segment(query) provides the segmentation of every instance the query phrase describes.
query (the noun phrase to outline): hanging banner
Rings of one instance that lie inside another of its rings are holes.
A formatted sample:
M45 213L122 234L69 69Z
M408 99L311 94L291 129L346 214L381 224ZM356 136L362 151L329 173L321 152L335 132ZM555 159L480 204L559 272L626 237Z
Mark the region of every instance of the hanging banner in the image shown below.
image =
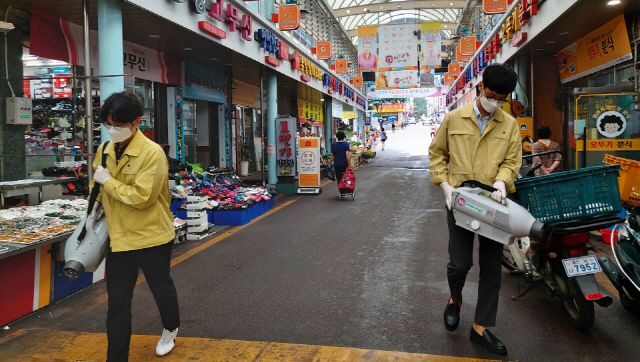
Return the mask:
M316 46L317 58L317 59L322 60L328 59L332 57L332 46L331 42L327 41L323 41L321 42L317 42Z
M501 14L507 11L508 4L508 0L482 0L482 9L485 14Z
M399 71L388 71L388 85L387 89L398 89L417 88L418 84L418 78L417 80L416 70L403 70Z
M182 88L175 88L175 97L174 102L175 116L176 152L175 158L183 163L185 162L184 145L184 137L183 114L183 105Z
M301 14L299 6L295 5L279 5L278 10L278 23L279 29L285 31L298 29L300 26L300 22ZM227 19L230 17L227 15Z
M378 65L378 35L376 26L364 26L358 28L358 66L360 72L376 72Z
M623 14L582 38L577 42L557 53L558 68L560 75L561 82L565 83L573 80L629 60L633 58L625 22Z
M459 45L460 47L460 52L462 55L466 55L471 56L475 54L476 50L476 37L475 36L471 36L467 37L462 37Z
M472 55L464 55L461 53L461 49L460 45L457 45L456 48L456 61L459 62L467 62L471 61Z
M384 103L386 104L381 104L378 109L378 113L400 113L404 112L405 107L404 103Z
M440 97L442 94L440 88L420 88L402 89L398 89L376 90L372 84L367 92L367 99L382 99L413 98Z
M30 39L30 54L46 58L67 62L74 65L84 65L84 34L83 27L43 12L35 10L32 14L31 25L31 34L39 34ZM163 53L125 41L123 45L123 74L131 74L137 78L168 84L180 85L181 70L182 66L180 59L167 56ZM94 74L99 74L98 31L91 30L90 34L91 44L91 63Z
M297 172L296 163L296 145L297 137L296 118L292 117L287 118L277 118L276 121L277 142L276 146L277 150L276 155L277 174L279 177L284 176L296 176Z
M320 139L317 137L305 137L299 139L299 158L298 162L299 166L299 172L298 183L300 188L320 188L320 161L321 157L320 152ZM303 193L311 193L309 189ZM302 193L301 190L298 191Z
M448 72L452 77L456 77L460 75L460 70L461 68L459 63L450 63L448 66Z
M359 88L363 86L363 77L360 75L355 75L353 78L353 86L357 88Z
M343 74L347 73L348 69L348 62L346 58L339 58L341 59L336 59L335 64L335 70L337 74Z
M436 22L421 23L421 39L422 43L421 66L423 69L427 67L441 66L441 23Z
M379 50L380 61L378 65L379 70L394 70L417 69L417 61L418 57L417 46L418 45L416 36L414 35L415 27L406 23L401 25L386 25L378 27L380 45Z

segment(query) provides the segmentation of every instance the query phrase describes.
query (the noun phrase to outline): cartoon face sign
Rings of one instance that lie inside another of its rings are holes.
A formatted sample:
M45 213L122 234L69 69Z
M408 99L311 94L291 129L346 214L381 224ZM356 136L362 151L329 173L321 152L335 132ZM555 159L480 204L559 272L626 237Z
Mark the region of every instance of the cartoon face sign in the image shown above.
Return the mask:
M603 136L609 138L614 138L619 136L625 131L626 127L626 117L619 112L615 111L606 111L601 114L598 118L596 122L596 126L599 133Z

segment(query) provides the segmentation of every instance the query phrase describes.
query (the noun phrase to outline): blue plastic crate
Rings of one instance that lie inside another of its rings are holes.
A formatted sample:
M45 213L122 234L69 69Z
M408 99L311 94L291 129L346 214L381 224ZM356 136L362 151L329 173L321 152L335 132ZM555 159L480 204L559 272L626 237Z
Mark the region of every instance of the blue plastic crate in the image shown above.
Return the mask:
M227 225L232 226L245 225L250 222L253 218L250 213L248 209L243 209L241 210L230 210L214 211L213 216L214 224L219 225Z

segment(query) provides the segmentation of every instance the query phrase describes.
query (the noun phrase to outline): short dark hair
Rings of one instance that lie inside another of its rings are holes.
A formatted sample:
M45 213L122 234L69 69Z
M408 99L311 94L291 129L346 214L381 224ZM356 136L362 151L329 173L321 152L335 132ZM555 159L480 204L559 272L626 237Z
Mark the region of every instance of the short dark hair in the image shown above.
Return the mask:
M346 137L345 133L342 131L338 131L336 134L336 138L341 141L345 139Z
M550 138L552 133L550 127L543 125L538 128L537 133L539 139L548 139Z
M624 125L623 121L617 116L612 114L609 115L605 116L602 120L600 124L600 127L603 132L606 130L605 127L606 124L613 123L618 124L621 129Z
M482 80L484 87L488 88L493 91L502 95L506 95L514 91L518 80L518 77L514 70L502 64L492 64L485 68L482 75Z
M122 91L124 92L115 93L108 97L101 108L100 114L100 118L103 123L107 121L109 115L111 115L113 123L120 124L126 124L133 123L137 118L141 117L144 113L143 105L142 104L136 95L129 91Z

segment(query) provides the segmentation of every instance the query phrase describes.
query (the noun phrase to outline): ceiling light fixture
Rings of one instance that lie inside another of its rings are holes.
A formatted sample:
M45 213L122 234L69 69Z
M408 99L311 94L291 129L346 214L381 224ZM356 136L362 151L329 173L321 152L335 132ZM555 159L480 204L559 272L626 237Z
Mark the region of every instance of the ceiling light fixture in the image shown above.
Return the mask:
M554 40L549 40L551 41L546 41L546 44L554 44L557 42Z
M452 2L450 2L450 6L454 6L454 3Z
M445 24L442 26L445 28L449 27Z
M219 58L212 57L211 60L217 61L218 59Z
M364 7L366 8L363 8L363 11L366 12L368 11L368 8Z
M148 37L151 38L160 38L160 35L154 34L149 34Z
M622 2L619 0L611 0L609 1L608 1L607 5L611 6L618 5Z
M535 50L537 51L543 51L546 49L542 48L538 48L538 49Z
M346 11L347 14L350 14L351 12L350 8L349 10L348 8Z
M570 34L570 32L562 32L558 34L561 36L565 36Z
M403 7L401 5L397 5L397 8L400 9Z
M384 9L384 5L383 7L381 4L380 9Z
M193 49L194 48L186 47L185 46L184 51L192 51Z

